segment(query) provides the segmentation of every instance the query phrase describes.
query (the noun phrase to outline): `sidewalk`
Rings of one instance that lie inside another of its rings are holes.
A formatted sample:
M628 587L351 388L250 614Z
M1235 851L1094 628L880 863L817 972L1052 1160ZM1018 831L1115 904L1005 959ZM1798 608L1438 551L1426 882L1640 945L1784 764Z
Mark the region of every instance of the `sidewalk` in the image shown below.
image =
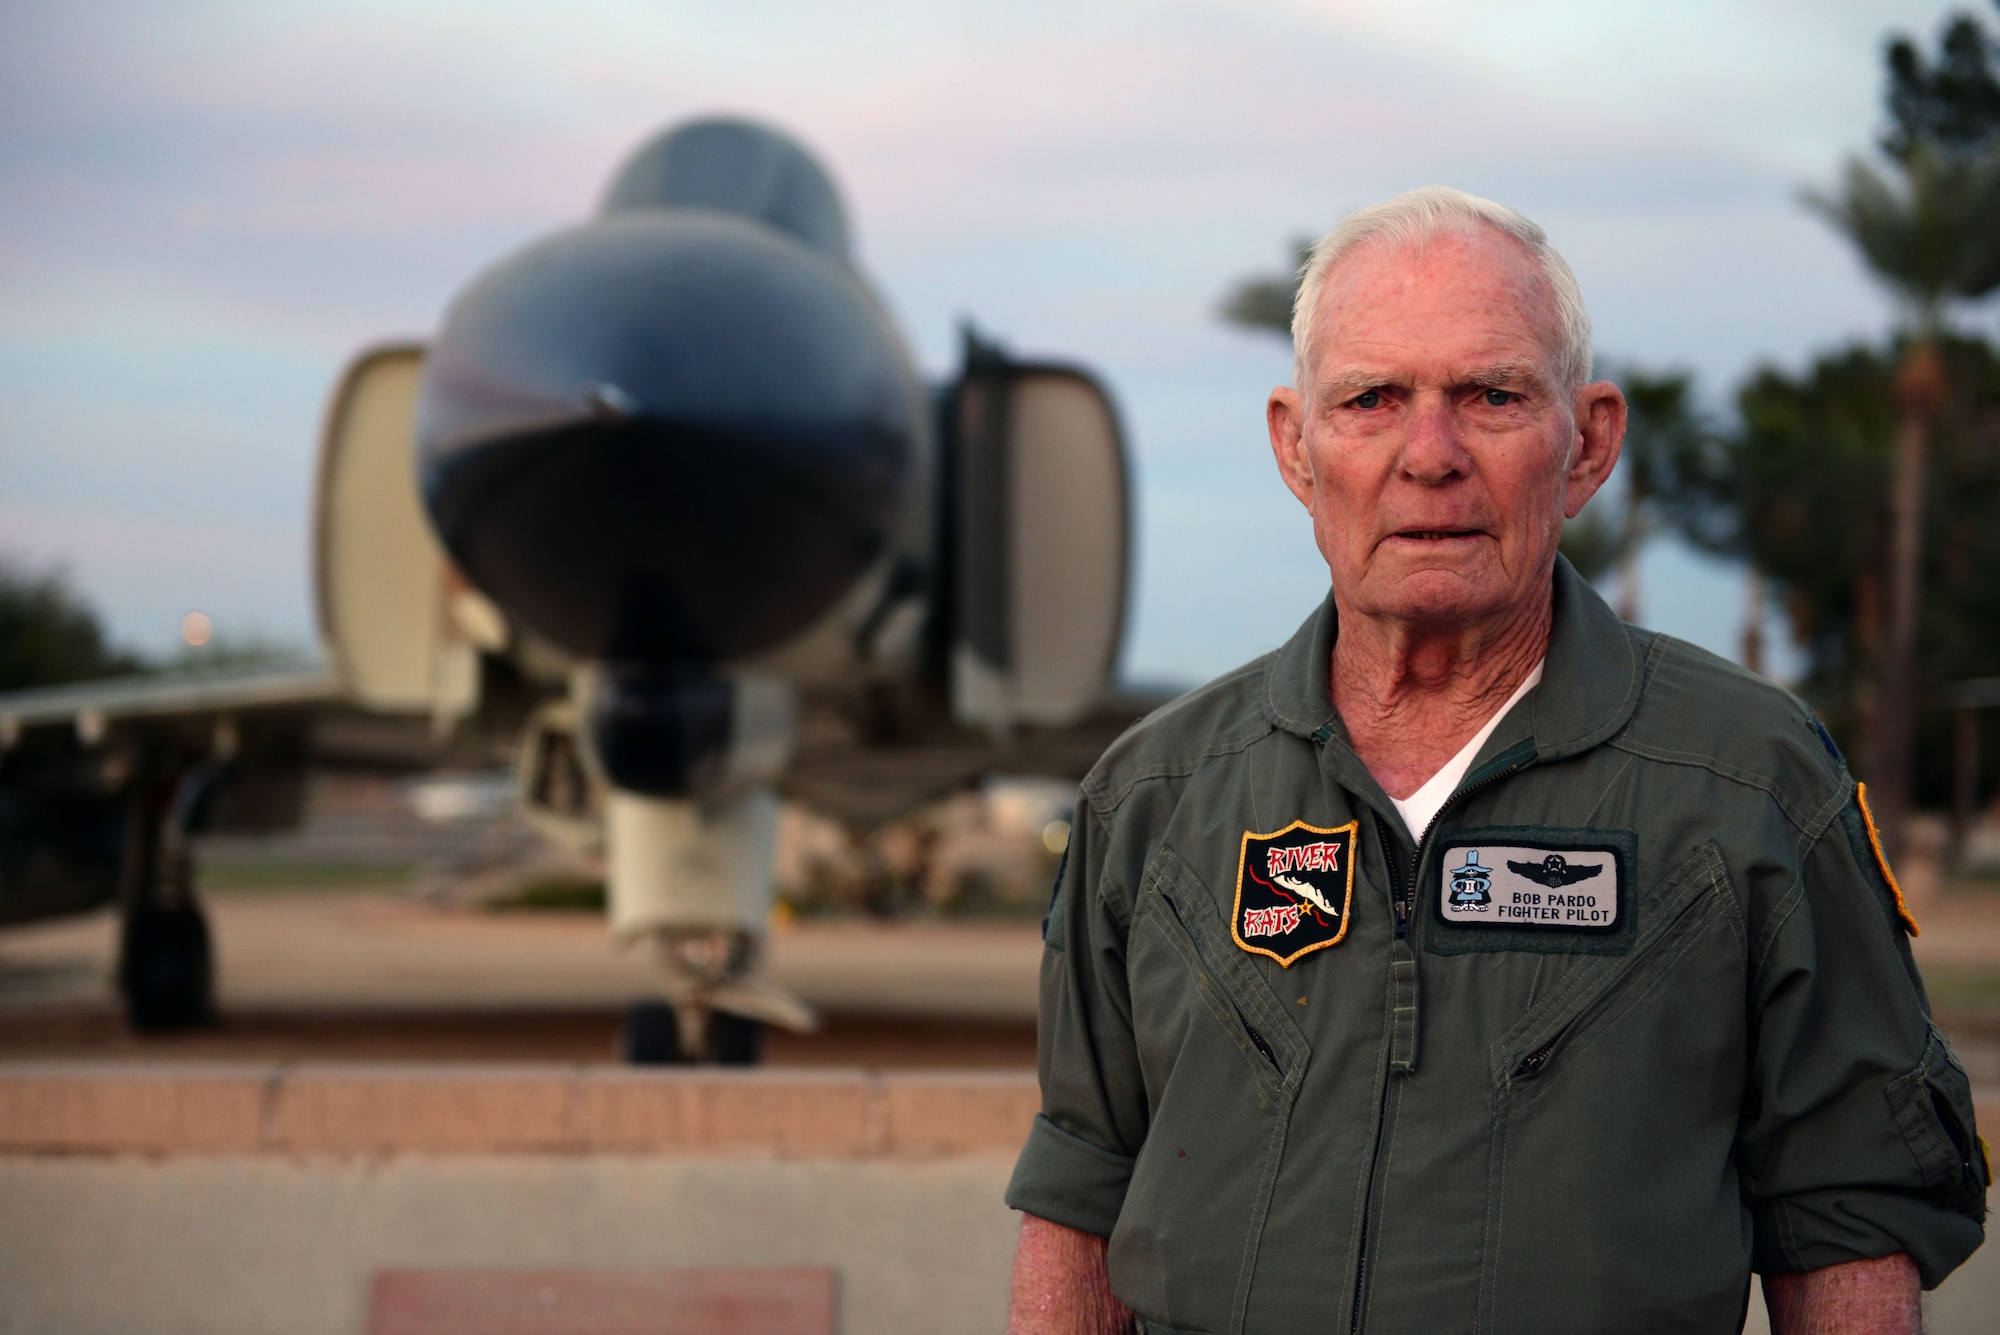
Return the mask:
M601 913L497 912L435 907L377 890L217 894L206 899L217 956L218 1000L222 1011L606 1010L659 994L658 973L645 946L622 947L612 941ZM1036 923L804 922L776 931L768 939L770 975L820 1008L840 1013L1033 1022L1041 946ZM117 918L102 914L0 931L0 1009L111 1004Z

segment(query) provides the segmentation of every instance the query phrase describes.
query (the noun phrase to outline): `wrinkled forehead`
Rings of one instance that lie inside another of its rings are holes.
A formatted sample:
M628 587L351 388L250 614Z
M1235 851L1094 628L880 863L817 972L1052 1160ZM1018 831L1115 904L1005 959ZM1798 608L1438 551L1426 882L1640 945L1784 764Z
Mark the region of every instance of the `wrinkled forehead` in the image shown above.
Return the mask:
M1314 366L1322 366L1330 354L1412 345L1445 355L1457 351L1532 357L1546 373L1554 371L1561 338L1554 292L1539 262L1520 241L1482 223L1416 240L1379 239L1363 242L1335 263L1327 274L1315 315L1313 334Z

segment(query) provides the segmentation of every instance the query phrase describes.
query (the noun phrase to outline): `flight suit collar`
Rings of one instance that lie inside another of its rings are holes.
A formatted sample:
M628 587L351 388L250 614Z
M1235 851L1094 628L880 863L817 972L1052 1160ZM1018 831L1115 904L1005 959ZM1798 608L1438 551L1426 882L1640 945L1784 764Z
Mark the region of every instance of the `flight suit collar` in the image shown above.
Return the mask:
M1541 684L1528 698L1537 761L1548 762L1586 751L1620 732L1636 710L1643 686L1644 666L1631 632L1597 592L1559 554L1554 571L1554 602L1550 643Z
M1342 730L1332 703L1330 684L1331 651L1337 631L1337 610L1330 586L1320 606L1272 657L1266 680L1266 715L1275 726L1304 738L1324 740L1326 729Z
M1629 632L1595 590L1560 555L1555 562L1551 634L1541 684L1527 697L1527 706L1497 728L1476 765L1525 741L1533 743L1537 762L1552 761L1587 750L1619 732L1636 708L1642 685L1642 663ZM1331 702L1330 656L1337 633L1337 609L1330 589L1322 603L1272 658L1266 682L1266 713L1275 727L1321 743L1337 740L1347 750L1345 730ZM1364 790L1376 787L1371 779L1357 786Z

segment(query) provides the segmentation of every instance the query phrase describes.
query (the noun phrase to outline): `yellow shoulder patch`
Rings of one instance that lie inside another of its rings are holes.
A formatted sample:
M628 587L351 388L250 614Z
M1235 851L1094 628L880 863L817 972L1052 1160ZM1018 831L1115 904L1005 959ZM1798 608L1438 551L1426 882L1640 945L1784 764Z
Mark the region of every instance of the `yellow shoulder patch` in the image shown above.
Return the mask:
M1885 855L1880 835L1867 801L1865 783L1857 783L1856 798L1878 867L1891 891L1899 919L1910 936L1920 936L1920 927L1909 909L1902 889Z

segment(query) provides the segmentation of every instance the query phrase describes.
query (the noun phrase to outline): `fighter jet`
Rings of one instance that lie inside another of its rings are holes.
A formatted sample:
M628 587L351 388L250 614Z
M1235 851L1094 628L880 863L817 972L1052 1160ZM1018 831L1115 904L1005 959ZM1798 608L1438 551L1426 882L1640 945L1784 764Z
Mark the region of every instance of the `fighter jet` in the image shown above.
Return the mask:
M1125 443L1109 394L1076 365L1018 361L968 333L957 376L927 387L851 251L848 220L832 180L805 149L774 129L736 119L701 119L660 134L625 162L594 216L491 264L455 296L430 344L365 350L333 387L319 450L312 549L323 672L208 679L135 678L0 695L0 924L121 905L120 983L133 1023L147 1029L199 1023L212 1013L213 973L206 921L192 889L190 835L276 828L298 820L307 766L513 764L521 807L547 833L605 857L611 931L655 944L664 999L635 1009L626 1041L635 1060L754 1061L763 1024L807 1027L812 1014L759 972L781 796L867 826L995 770L1076 776L1144 706L1111 695L1127 592L1131 524Z

